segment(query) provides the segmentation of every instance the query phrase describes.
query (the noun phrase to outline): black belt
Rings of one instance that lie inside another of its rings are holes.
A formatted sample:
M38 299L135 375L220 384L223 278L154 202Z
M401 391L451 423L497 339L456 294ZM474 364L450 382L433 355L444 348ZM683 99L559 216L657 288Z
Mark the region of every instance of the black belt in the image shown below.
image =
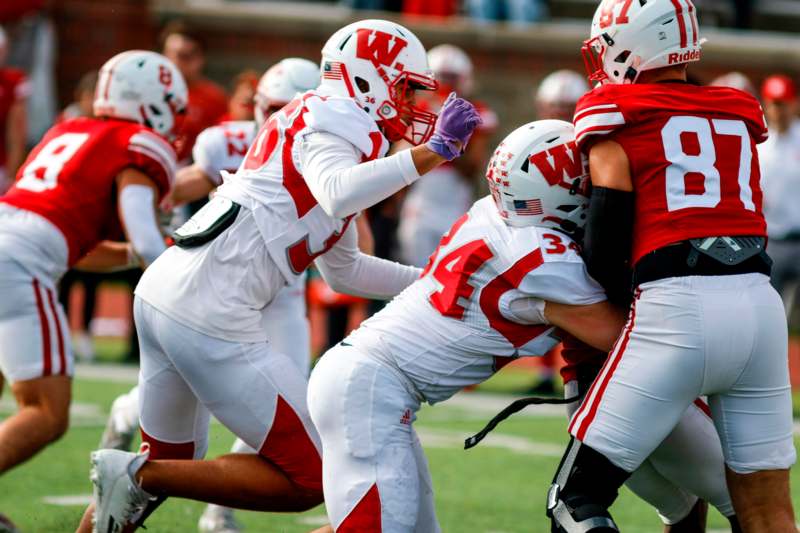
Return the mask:
M633 283L634 287L647 282L673 277L735 275L751 273L760 273L770 276L772 261L764 251L738 264L732 265L722 263L706 255L693 253L695 250L687 240L678 243L661 248L647 254L640 259L634 268ZM695 264L690 267L689 256L693 256Z

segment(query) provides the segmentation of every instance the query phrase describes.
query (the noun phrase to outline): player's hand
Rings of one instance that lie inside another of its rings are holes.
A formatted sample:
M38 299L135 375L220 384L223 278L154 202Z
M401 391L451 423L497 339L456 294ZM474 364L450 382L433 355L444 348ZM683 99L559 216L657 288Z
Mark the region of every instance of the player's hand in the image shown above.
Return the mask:
M452 160L463 153L474 131L482 122L479 114L473 104L459 97L453 92L448 97L444 103L438 117L433 135L427 143L429 149L447 160Z

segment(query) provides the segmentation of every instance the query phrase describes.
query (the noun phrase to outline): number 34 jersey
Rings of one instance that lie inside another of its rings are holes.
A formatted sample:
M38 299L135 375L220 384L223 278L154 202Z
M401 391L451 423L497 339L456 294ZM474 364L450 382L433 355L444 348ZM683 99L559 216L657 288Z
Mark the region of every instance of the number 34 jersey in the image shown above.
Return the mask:
M632 258L634 263L647 253L672 243L707 236L766 235L766 225L762 212L762 195L758 157L755 145L766 140L768 134L760 104L752 96L739 90L722 87L703 87L681 83L659 83L655 84L605 85L590 92L578 102L575 118L577 144L586 151L594 141L608 138L620 144L628 156L633 185L636 195Z
M492 198L488 196L475 203L469 212L461 217L444 236L420 278L377 314L366 321L344 341L397 370L407 383L429 403L434 403L448 398L463 387L481 382L514 357L543 355L561 340L555 328L520 310L540 307L545 300L579 306L606 300L603 290L587 273L577 247L566 235L553 230L535 227L510 227L500 218Z
M71 266L104 239L125 239L117 213L116 176L126 168L136 168L151 178L158 188L161 198L169 191L175 174L175 155L171 146L153 131L136 123L112 119L77 118L57 125L48 131L19 170L16 183L0 201L18 208L35 213L48 220L63 234L69 249L68 266Z

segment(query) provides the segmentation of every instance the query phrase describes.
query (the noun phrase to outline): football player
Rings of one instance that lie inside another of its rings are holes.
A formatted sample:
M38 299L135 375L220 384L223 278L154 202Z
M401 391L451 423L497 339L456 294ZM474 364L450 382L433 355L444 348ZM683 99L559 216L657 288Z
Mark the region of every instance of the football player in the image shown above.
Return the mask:
M421 268L437 245L442 234L472 205L474 198L475 180L485 166L490 146L488 142L497 126L497 118L494 112L482 102L471 100L481 115L482 123L473 136L466 152L463 156L434 170L430 179L417 182L410 189L403 202L397 234L402 260ZM439 85L438 90L430 94L425 102L431 110L438 111L450 93L454 91L467 98L471 97L474 84L473 66L469 56L461 49L448 43L432 48L428 53L429 64Z
M571 122L578 100L590 89L585 77L571 70L563 69L551 73L542 80L534 95L534 102L538 120L551 119ZM556 391L556 378L558 371L558 355L562 347L558 346L539 359L539 374L536 384L529 389L530 394L553 395Z
M320 434L323 448L323 482L329 519L337 532L438 531L433 505L431 482L424 455L411 425L421 402L442 402L464 387L478 384L519 356L542 356L563 338L575 346L579 338L606 352L624 324L624 312L608 303L601 287L587 275L578 247L586 217L588 176L585 164L574 142L574 129L570 123L551 120L530 123L511 133L497 148L486 172L492 195L481 199L453 225L430 260L421 278L320 360L312 373L308 393L310 414ZM666 522L676 524L687 518L698 498L666 481L647 486L639 493L656 506ZM694 466L693 475L704 478L690 486L706 493L721 492L720 507L730 511L717 441L715 453L695 453L684 463ZM711 423L688 412L680 434L669 438L703 440ZM664 455L668 457L674 446L667 444Z
M554 531L618 531L608 512L620 486L669 433L697 397L706 394L725 457L727 482L736 514L744 531L796 531L789 489L789 468L794 462L791 395L787 364L787 329L780 298L769 283L770 261L765 252L766 234L756 145L768 138L763 113L755 98L736 89L686 84L687 64L700 59L701 52L696 10L690 0L652 0L645 2L606 0L598 7L583 51L592 82L602 84L579 102L575 117L577 145L588 154L593 188L585 250L588 269L616 302L629 299L631 283L626 268L631 265L635 290L627 324L570 425L571 441L547 498Z
M4 193L10 186L13 179L25 156L25 141L27 133L27 123L26 104L32 89L30 81L23 71L6 65L6 59L9 49L8 39L4 29L0 26L0 194Z
M320 81L319 66L304 58L286 58L265 72L258 84L255 96L255 120L243 121L227 121L203 131L198 137L193 148L193 164L179 170L166 203L175 206L200 199L207 196L222 183L224 173L233 173L240 165L259 128L269 116L290 102L296 95L317 87ZM309 336L305 305L305 276L300 276L293 284L282 289L265 312L267 336L277 351L289 355L304 375L308 375L310 358L308 342L303 343ZM100 443L100 448L112 448L127 451L139 426L138 386L131 391L117 398L112 405L110 416ZM231 531L238 527L229 508L209 505L200 520L200 530L211 532L221 530ZM238 438L231 451L256 453Z
M389 21L369 20L353 23L333 34L322 50L322 81L319 89L303 94L266 120L238 171L218 188L214 199L175 233L176 242L146 272L136 290L134 313L141 344L140 419L144 445L140 455L110 449L95 452L92 457L96 507L96 529L106 531L140 520L168 495L263 511L296 511L310 508L322 502L322 475L319 442L306 408L306 378L287 356L277 352L267 342L263 314L277 293L314 263L334 290L375 298L391 298L419 277L419 270L362 254L357 249L353 215L413 182L433 168L460 155L481 119L471 104L453 95L437 117L415 105L415 91L437 88L429 71L424 47L409 30ZM211 413L259 454L232 454L210 461L200 461L207 447L209 417ZM390 142L404 139L414 147L384 158ZM82 528L88 529L91 510L86 513Z
M573 142L573 128L568 122L542 121L525 125L511 133L496 149L486 174L493 194L478 201L452 225L427 263L421 278L321 358L311 375L308 396L310 413L322 439L324 492L329 518L336 532L361 532L440 531L434 512L432 487L426 461L412 425L421 402L435 403L445 400L463 388L481 382L518 356L540 356L560 341L558 327L562 326L600 349L609 349L623 322L622 312L608 303L601 287L588 276L574 240L583 227L588 200L585 189L586 170ZM574 158L574 164L553 169L547 159L549 150Z
M765 109L765 114L770 130L770 138L759 146L759 158L764 179L764 209L769 237L770 254L773 260L772 283L783 299L787 317L791 318L792 309L797 301L798 283L800 279L800 211L796 208L800 199L800 190L797 186L800 181L800 119L797 115L798 105L797 86L791 78L785 75L772 75L763 81L761 94Z
M538 119L551 119L562 120L571 122L574 115L576 105L579 99L590 90L585 77L574 71L565 69L552 72L542 80L535 93L534 100Z
M73 266L93 270L149 265L166 247L156 219L156 205L169 191L175 172L175 154L167 139L172 139L187 102L187 88L178 70L162 55L144 51L128 51L113 57L103 66L94 103L95 118L77 118L60 123L48 131L20 168L16 183L0 201L0 262L2 266L0 309L0 369L9 381L20 410L0 424L0 473L25 460L62 435L67 428L73 361L65 313L55 297L56 284L67 269ZM128 243L103 241L107 239L127 239Z

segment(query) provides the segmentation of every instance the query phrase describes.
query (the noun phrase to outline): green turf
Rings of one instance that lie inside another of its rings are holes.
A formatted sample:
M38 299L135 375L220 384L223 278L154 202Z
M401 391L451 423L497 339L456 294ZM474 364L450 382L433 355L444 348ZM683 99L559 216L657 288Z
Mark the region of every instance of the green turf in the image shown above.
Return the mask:
M549 530L543 518L544 495L558 460L555 456L565 440L564 420L559 417L514 417L503 423L496 432L512 440L540 447L545 453L522 452L482 445L471 451L461 450L460 440L481 428L486 416L446 404L423 409L416 425L424 440L432 433L438 437L435 447L428 447L427 451L436 491L437 511L444 532L497 533L544 533ZM96 445L102 431L103 417L115 396L128 390L129 385L76 380L74 398L81 412L73 417L73 426L63 439L46 450L32 461L0 477L0 511L14 519L25 533L73 531L83 511L81 506L60 506L44 503L42 497L87 494L92 490L88 478L88 454ZM271 515L243 512L238 515L248 531L270 533L311 531L325 514L322 507L300 515ZM150 532L192 532L202 509L202 504L180 500L170 500L148 522ZM660 531L659 522L651 509L624 490L613 511L624 533L647 533ZM210 456L226 452L233 438L219 424L213 424L210 445ZM724 528L724 520L714 512L710 519L710 528ZM795 496L795 504L800 509L800 489ZM2 415L7 415L9 406L6 402ZM795 474L793 480L796 487L800 481Z

